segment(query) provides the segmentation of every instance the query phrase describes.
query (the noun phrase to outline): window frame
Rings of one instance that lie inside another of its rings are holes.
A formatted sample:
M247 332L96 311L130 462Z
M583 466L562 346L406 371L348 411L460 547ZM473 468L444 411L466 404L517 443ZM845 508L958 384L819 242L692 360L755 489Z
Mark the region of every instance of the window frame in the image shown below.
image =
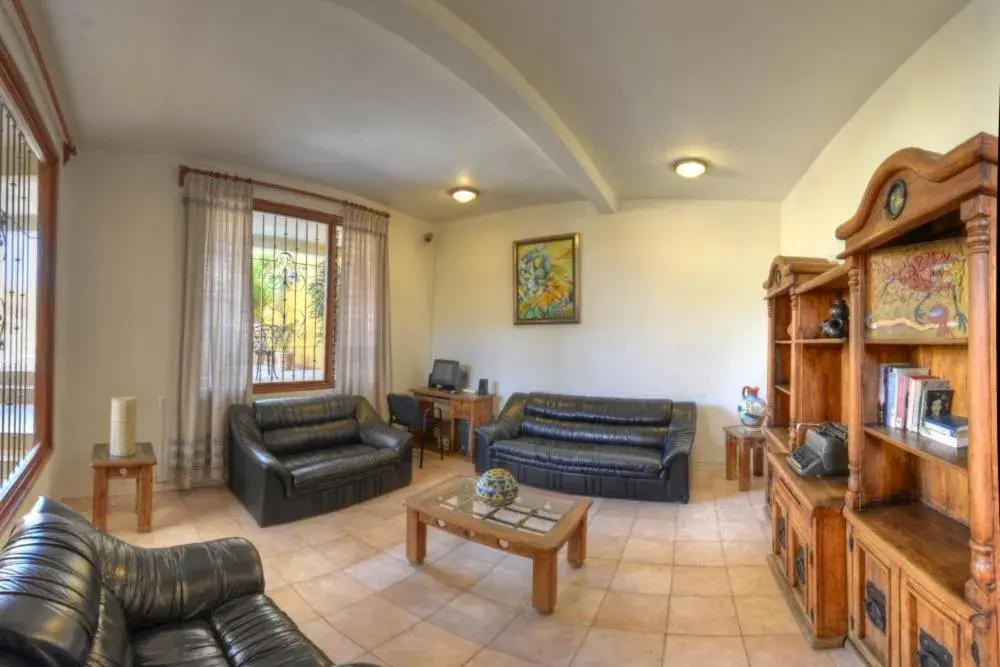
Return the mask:
M252 383L252 393L258 395L333 389L335 378L334 360L336 331L334 306L336 302L337 240L337 229L342 223L342 218L336 215L312 209L261 198L254 198L252 211L302 219L327 225L327 262L326 329L327 334L324 343L324 357L326 361L323 380L307 380L288 382Z

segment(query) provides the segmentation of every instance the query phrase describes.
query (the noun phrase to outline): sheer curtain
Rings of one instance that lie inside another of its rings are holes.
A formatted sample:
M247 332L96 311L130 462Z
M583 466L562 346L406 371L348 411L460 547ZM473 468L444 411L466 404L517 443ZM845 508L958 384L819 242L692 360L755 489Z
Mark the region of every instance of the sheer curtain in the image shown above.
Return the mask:
M224 482L225 476L226 410L230 404L248 402L252 390L251 365L252 298L250 272L252 239L253 189L248 182L190 173L186 179L185 197L186 253L180 383L178 401L178 436L171 453L177 483L183 488Z
M388 219L373 212L345 207L342 226L343 240L335 357L335 385L338 392L366 397L381 414L386 415L385 399L391 385L391 377L388 266Z

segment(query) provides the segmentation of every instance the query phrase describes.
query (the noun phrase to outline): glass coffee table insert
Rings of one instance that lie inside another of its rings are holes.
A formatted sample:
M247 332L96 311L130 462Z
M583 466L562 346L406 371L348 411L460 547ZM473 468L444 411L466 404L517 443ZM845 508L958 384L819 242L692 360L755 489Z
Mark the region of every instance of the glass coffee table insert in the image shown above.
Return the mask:
M441 508L468 516L473 516L484 521L531 534L543 535L551 531L574 505L572 501L562 500L534 493L529 489L522 488L514 503L505 507L494 507L478 500L475 493L476 479L463 479L450 486L434 492L437 502Z

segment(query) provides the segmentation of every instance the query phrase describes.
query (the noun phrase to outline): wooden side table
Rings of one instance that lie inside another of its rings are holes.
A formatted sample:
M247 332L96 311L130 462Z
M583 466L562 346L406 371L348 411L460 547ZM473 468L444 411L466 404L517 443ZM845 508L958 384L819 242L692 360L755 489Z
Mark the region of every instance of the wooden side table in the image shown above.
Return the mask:
M747 491L750 487L751 463L755 476L763 476L763 460L765 445L765 437L761 429L751 429L741 425L724 427L726 442L726 480L738 479L738 490Z
M138 532L150 532L151 526L153 499L153 467L158 463L151 443L136 443L136 453L130 457L114 457L109 454L109 444L94 444L91 462L93 473L93 489L92 522L101 530L107 530L108 499L108 479L122 479L133 478L137 480Z

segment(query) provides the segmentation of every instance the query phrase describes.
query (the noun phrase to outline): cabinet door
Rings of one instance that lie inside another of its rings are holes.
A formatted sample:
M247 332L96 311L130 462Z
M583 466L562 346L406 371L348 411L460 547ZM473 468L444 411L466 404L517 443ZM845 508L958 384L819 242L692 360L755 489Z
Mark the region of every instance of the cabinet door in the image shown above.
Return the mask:
M848 526L850 612L849 633L854 643L872 664L884 667L897 667L890 659L893 646L893 616L894 608L892 578L892 570L887 561L882 559L854 534L852 528Z
M933 596L928 594L914 581L907 578L905 574L901 577L900 594L900 667L979 667L974 654L972 630L970 625L961 621Z
M811 548L809 534L801 530L797 522L791 522L790 527L790 534L791 538L790 547L791 568L790 579L794 595L805 616L811 623L815 621L814 602L812 598L811 573L809 565L809 554Z
M790 571L789 558L789 535L791 529L788 514L788 506L776 483L773 487L772 500L772 552L775 556L782 573L787 579Z

